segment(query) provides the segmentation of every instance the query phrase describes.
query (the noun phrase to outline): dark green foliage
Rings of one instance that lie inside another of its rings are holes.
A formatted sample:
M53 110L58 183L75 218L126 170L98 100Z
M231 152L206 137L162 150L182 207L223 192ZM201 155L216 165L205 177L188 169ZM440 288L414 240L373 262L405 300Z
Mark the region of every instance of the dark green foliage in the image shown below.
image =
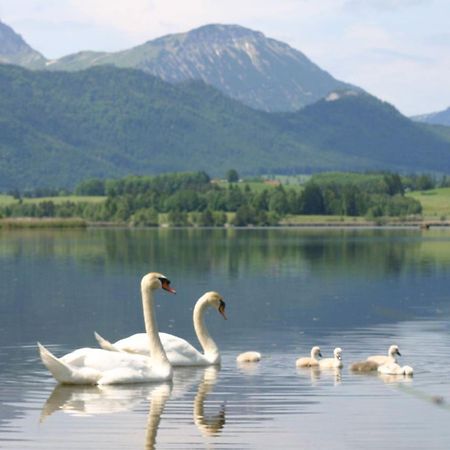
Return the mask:
M323 175L311 178L302 191L281 186L254 192L247 183L241 187L236 184L230 184L223 188L210 181L209 176L202 172L172 174L152 177L131 177L115 180L106 180L105 186L108 196L104 202L98 204L83 202L66 202L55 204L51 201L42 201L38 203L26 203L19 199L16 203L4 207L0 212L4 217L77 217L92 221L110 221L129 224L133 226L156 226L160 224L159 213L166 213L169 226L185 226L193 224L199 226L223 226L227 221L226 212L235 212L232 224L237 226L258 225L276 225L282 217L288 214L319 214L378 217L383 216L404 216L421 213L421 207L419 201L402 196L404 189L400 177L395 174L368 175L366 180L362 177L343 177L337 174L330 176ZM84 187L95 186L95 182L80 183L80 189Z
M400 115L393 107L365 94L347 95L333 102L321 101L296 113L265 113L248 108L200 82L173 85L137 70L100 67L78 72L33 72L14 66L0 65L0 191L16 189L22 192L28 189L61 186L72 189L83 180L120 178L130 174L143 175L196 170L203 170L215 176L222 176L225 167L237 167L240 174L277 173L307 173L320 170L344 170L393 169L410 172L423 171L444 172L450 170L450 142L441 135ZM108 195L110 186L106 182L105 190Z
M325 208L323 196L321 188L313 182L308 182L305 186L305 188L301 196L301 209L304 214L325 214Z
M75 192L76 195L87 196L101 196L105 195L105 184L104 180L96 179L90 179L82 182L76 187Z
M239 177L238 173L235 169L231 169L227 171L226 178L228 182L237 182L239 181Z

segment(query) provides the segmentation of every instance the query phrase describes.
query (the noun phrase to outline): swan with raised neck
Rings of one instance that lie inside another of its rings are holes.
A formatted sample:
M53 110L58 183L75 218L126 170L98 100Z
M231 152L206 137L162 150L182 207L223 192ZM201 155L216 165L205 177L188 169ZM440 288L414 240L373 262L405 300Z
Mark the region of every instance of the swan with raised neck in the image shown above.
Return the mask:
M296 366L299 367L317 367L319 364L319 360L318 358L322 357L321 351L319 346L313 346L310 353L310 357L301 357L296 360Z
M334 350L333 354L333 358L325 358L319 361L319 366L321 369L324 368L341 368L343 367L342 354L342 349L338 347L337 346Z
M401 356L398 345L391 345L388 350L388 355L377 355L370 356L366 359L379 365L390 363L397 363L397 356Z
M226 306L222 296L218 293L214 291L205 292L197 301L193 313L193 322L195 331L204 353L200 352L187 341L179 337L166 333L160 332L159 336L169 361L172 366L200 366L220 364L220 353L217 345L211 336L206 326L204 319L204 314L207 308L211 307L215 309L226 319L225 310ZM108 350L119 352L124 352L147 355L153 355L153 350L149 345L144 333L138 333L113 343L111 343L96 333L96 338L102 348Z
M141 281L141 294L146 332L145 336L149 346L152 350L154 357L150 358L146 356L106 351L102 349L82 348L74 351L60 358L55 357L51 352L39 343L38 344L41 360L57 381L68 384L112 384L149 382L171 380L173 375L172 367L167 358L158 333L158 329L154 312L153 297L154 290L163 289L169 292L175 292L170 286L170 282L164 275L152 272L144 276Z

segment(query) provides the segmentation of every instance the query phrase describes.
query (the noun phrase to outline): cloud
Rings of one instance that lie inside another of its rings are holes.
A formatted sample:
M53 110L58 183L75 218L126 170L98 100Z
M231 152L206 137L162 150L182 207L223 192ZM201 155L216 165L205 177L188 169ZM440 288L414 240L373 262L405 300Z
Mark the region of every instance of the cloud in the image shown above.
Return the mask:
M350 11L371 9L392 11L416 6L425 5L431 2L433 0L346 0L343 5L344 9Z

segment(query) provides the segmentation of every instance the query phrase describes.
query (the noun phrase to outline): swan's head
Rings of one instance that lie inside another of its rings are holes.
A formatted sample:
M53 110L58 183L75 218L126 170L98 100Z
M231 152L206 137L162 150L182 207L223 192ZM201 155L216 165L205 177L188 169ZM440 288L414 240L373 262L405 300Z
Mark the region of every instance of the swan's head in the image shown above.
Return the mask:
M318 357L322 357L321 351L319 346L314 346L311 350L311 357L315 359Z
M396 355L401 356L401 354L397 345L391 345L389 348L388 352L389 356L395 359Z
M156 272L152 272L147 274L143 277L141 281L141 285L142 289L150 289L154 290L159 289L163 289L171 293L176 293L175 289L170 286L170 280L164 275Z
M214 291L210 291L205 294L205 296L207 299L207 304L217 309L219 313L223 316L224 319L227 319L225 312L225 309L226 305L224 301L222 296L218 293Z
M340 362L342 359L342 349L338 347L334 349L334 355L335 359L339 360Z

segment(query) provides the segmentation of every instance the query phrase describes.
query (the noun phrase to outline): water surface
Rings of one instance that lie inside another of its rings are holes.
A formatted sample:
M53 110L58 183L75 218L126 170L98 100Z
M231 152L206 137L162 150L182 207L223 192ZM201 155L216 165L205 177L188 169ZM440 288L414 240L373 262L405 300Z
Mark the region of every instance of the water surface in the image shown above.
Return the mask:
M81 230L0 231L0 448L33 449L79 448L96 449L203 448L232 449L285 448L332 449L396 447L419 449L447 449L450 445L450 380L447 374L450 366L450 230L381 229L367 230L353 229L109 230ZM164 272L178 290L177 296L158 294L157 309L159 329L185 337L197 346L191 320L194 301L207 290L218 290L226 300L228 321L212 310L205 319L223 354L222 368L176 369L174 383L132 386L82 387L57 386L38 358L35 343L38 339L59 356L77 347L94 345L93 330L113 340L142 330L143 324L139 293L139 278L148 271ZM402 354L401 362L415 367L414 378L354 375L348 371L349 363L373 354L384 353L392 342L399 344ZM312 345L320 345L325 356L331 356L334 346L343 347L345 367L340 371L316 371L296 369L295 359L309 352ZM261 350L264 359L257 365L236 365L235 356L243 350Z

